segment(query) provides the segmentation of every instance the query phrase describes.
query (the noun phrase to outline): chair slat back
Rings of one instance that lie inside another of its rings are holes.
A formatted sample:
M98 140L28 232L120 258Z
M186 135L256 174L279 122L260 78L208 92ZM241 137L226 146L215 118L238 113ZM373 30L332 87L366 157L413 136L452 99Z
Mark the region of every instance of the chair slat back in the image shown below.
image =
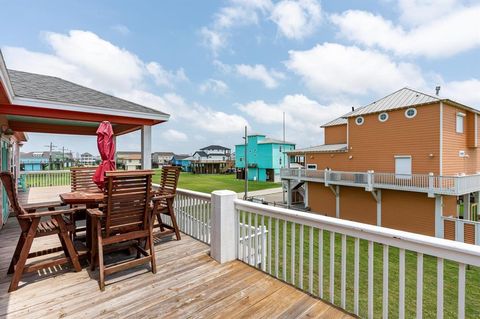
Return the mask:
M172 166L163 166L162 171L161 179L160 182L160 186L157 191L157 194L162 195L176 194L177 184L178 186L178 181L180 173L180 167Z
M105 211L106 215L106 221L105 228L107 237L113 234L128 232L134 230L143 230L148 229L149 215L150 211L151 189L153 170L141 170L137 171L116 171L106 172L106 186L104 192L107 206Z
M77 191L94 192L99 191L98 187L93 181L93 177L96 171L97 167L76 167L71 169L71 191Z
M7 194L8 199L11 206L16 216L20 215L27 214L25 210L23 209L19 203L19 202L17 194L16 183L14 182L14 178L12 173L8 171L4 171L0 173L0 178Z

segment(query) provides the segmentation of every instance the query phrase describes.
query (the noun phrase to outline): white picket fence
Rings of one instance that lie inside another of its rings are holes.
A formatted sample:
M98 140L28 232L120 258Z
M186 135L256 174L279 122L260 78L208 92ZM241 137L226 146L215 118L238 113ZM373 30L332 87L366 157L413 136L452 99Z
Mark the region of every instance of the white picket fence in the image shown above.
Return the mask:
M20 179L22 179L25 184L25 187L29 188L32 187L39 187L62 186L66 186L71 184L71 177L70 170L54 170L50 171L20 171Z

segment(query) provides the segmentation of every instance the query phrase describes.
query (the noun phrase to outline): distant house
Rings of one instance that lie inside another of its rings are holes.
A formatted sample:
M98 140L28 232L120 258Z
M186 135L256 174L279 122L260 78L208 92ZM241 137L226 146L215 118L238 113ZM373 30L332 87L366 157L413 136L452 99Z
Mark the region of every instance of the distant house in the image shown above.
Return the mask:
M211 174L224 173L230 169L233 169L234 163L231 159L231 149L218 145L211 145L206 147L202 148L194 153L189 159L191 164L191 171L196 174Z
M39 171L52 169L53 170L58 170L66 168L71 167L73 162L73 154L70 152L66 153L58 151L52 152L44 151L39 152L32 152L20 153L20 171Z
M79 162L81 165L88 166L92 166L96 164L96 157L91 154L87 152L80 154L80 158Z
M155 152L153 153L152 154L152 167L157 168L162 166L165 165L171 164L172 159L174 155L174 153L172 152Z
M174 154L172 158L171 163L174 166L180 166L184 172L190 172L190 159L189 161L190 155L188 154Z
M285 152L295 150L295 143L268 138L264 135L248 135L247 153L248 175L249 180L261 181L280 182L280 169L286 167L287 157ZM244 179L245 171L245 144L239 144L235 146L235 167L238 169L237 178Z
M116 153L117 161L117 169L133 170L137 170L141 169L141 152L129 151L120 151Z

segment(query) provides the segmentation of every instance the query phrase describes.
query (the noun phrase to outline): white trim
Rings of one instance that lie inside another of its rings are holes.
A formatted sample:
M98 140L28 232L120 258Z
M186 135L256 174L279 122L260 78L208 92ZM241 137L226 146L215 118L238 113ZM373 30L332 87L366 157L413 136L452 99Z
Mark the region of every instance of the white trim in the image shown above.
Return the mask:
M132 117L146 119L168 121L170 115L166 114L164 115L130 111L128 110L120 110L101 107L98 106L82 105L71 103L65 103L50 101L42 101L34 99L14 97L12 104L17 104L27 106L42 108L47 108L52 109L73 111L89 113L111 115L125 117Z
M405 113L405 117L411 119L415 117L416 117L417 113L417 109L413 107L410 107L406 109L404 115ZM408 115L408 111L410 110L414 110L414 114L411 116Z
M12 101L14 94L13 88L10 81L9 76L4 59L1 50L0 52L0 79L3 84L3 86L5 89L5 91L10 102Z
M439 160L439 175L443 175L443 103L444 102L440 101L440 133L440 141Z
M365 120L363 116L356 116L354 120L356 125L360 126L364 124ZM356 120L361 119L361 123L356 122L358 121Z
M478 118L477 118L478 116L475 112L474 115L474 135L475 133L474 140L474 146L477 147L478 147Z
M346 143L347 147L347 152L349 149L349 121L347 118L347 139Z
M378 120L381 122L386 122L389 118L389 114L387 112L383 112L378 115ZM386 115L386 118L382 120L381 117L382 115Z
M455 118L455 130L457 134L464 134L465 132L465 119L466 115L464 113L458 112L457 111ZM461 125L458 124L461 123ZM460 118L460 122L459 120Z

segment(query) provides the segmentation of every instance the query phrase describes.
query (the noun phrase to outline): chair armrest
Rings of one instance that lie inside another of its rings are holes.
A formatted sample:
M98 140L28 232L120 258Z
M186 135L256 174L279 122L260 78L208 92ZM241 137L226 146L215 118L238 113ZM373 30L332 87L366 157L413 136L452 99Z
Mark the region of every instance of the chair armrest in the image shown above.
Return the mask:
M152 199L153 203L154 202L164 199L171 199L175 197L177 195L173 194L166 194L162 195L154 195Z
M65 206L67 205L63 205L60 201L55 201L53 202L42 203L34 204L30 204L22 205L22 209L23 208L27 211L34 211L40 209L49 208L53 208L58 207Z
M94 209L87 209L87 212L90 216L101 217L104 215L102 211L101 210L97 208L92 208Z
M58 210L39 212L30 212L26 214L20 215L16 217L22 219L27 219L41 217L50 217L58 215L66 215L73 214L80 210L73 208L75 209Z

